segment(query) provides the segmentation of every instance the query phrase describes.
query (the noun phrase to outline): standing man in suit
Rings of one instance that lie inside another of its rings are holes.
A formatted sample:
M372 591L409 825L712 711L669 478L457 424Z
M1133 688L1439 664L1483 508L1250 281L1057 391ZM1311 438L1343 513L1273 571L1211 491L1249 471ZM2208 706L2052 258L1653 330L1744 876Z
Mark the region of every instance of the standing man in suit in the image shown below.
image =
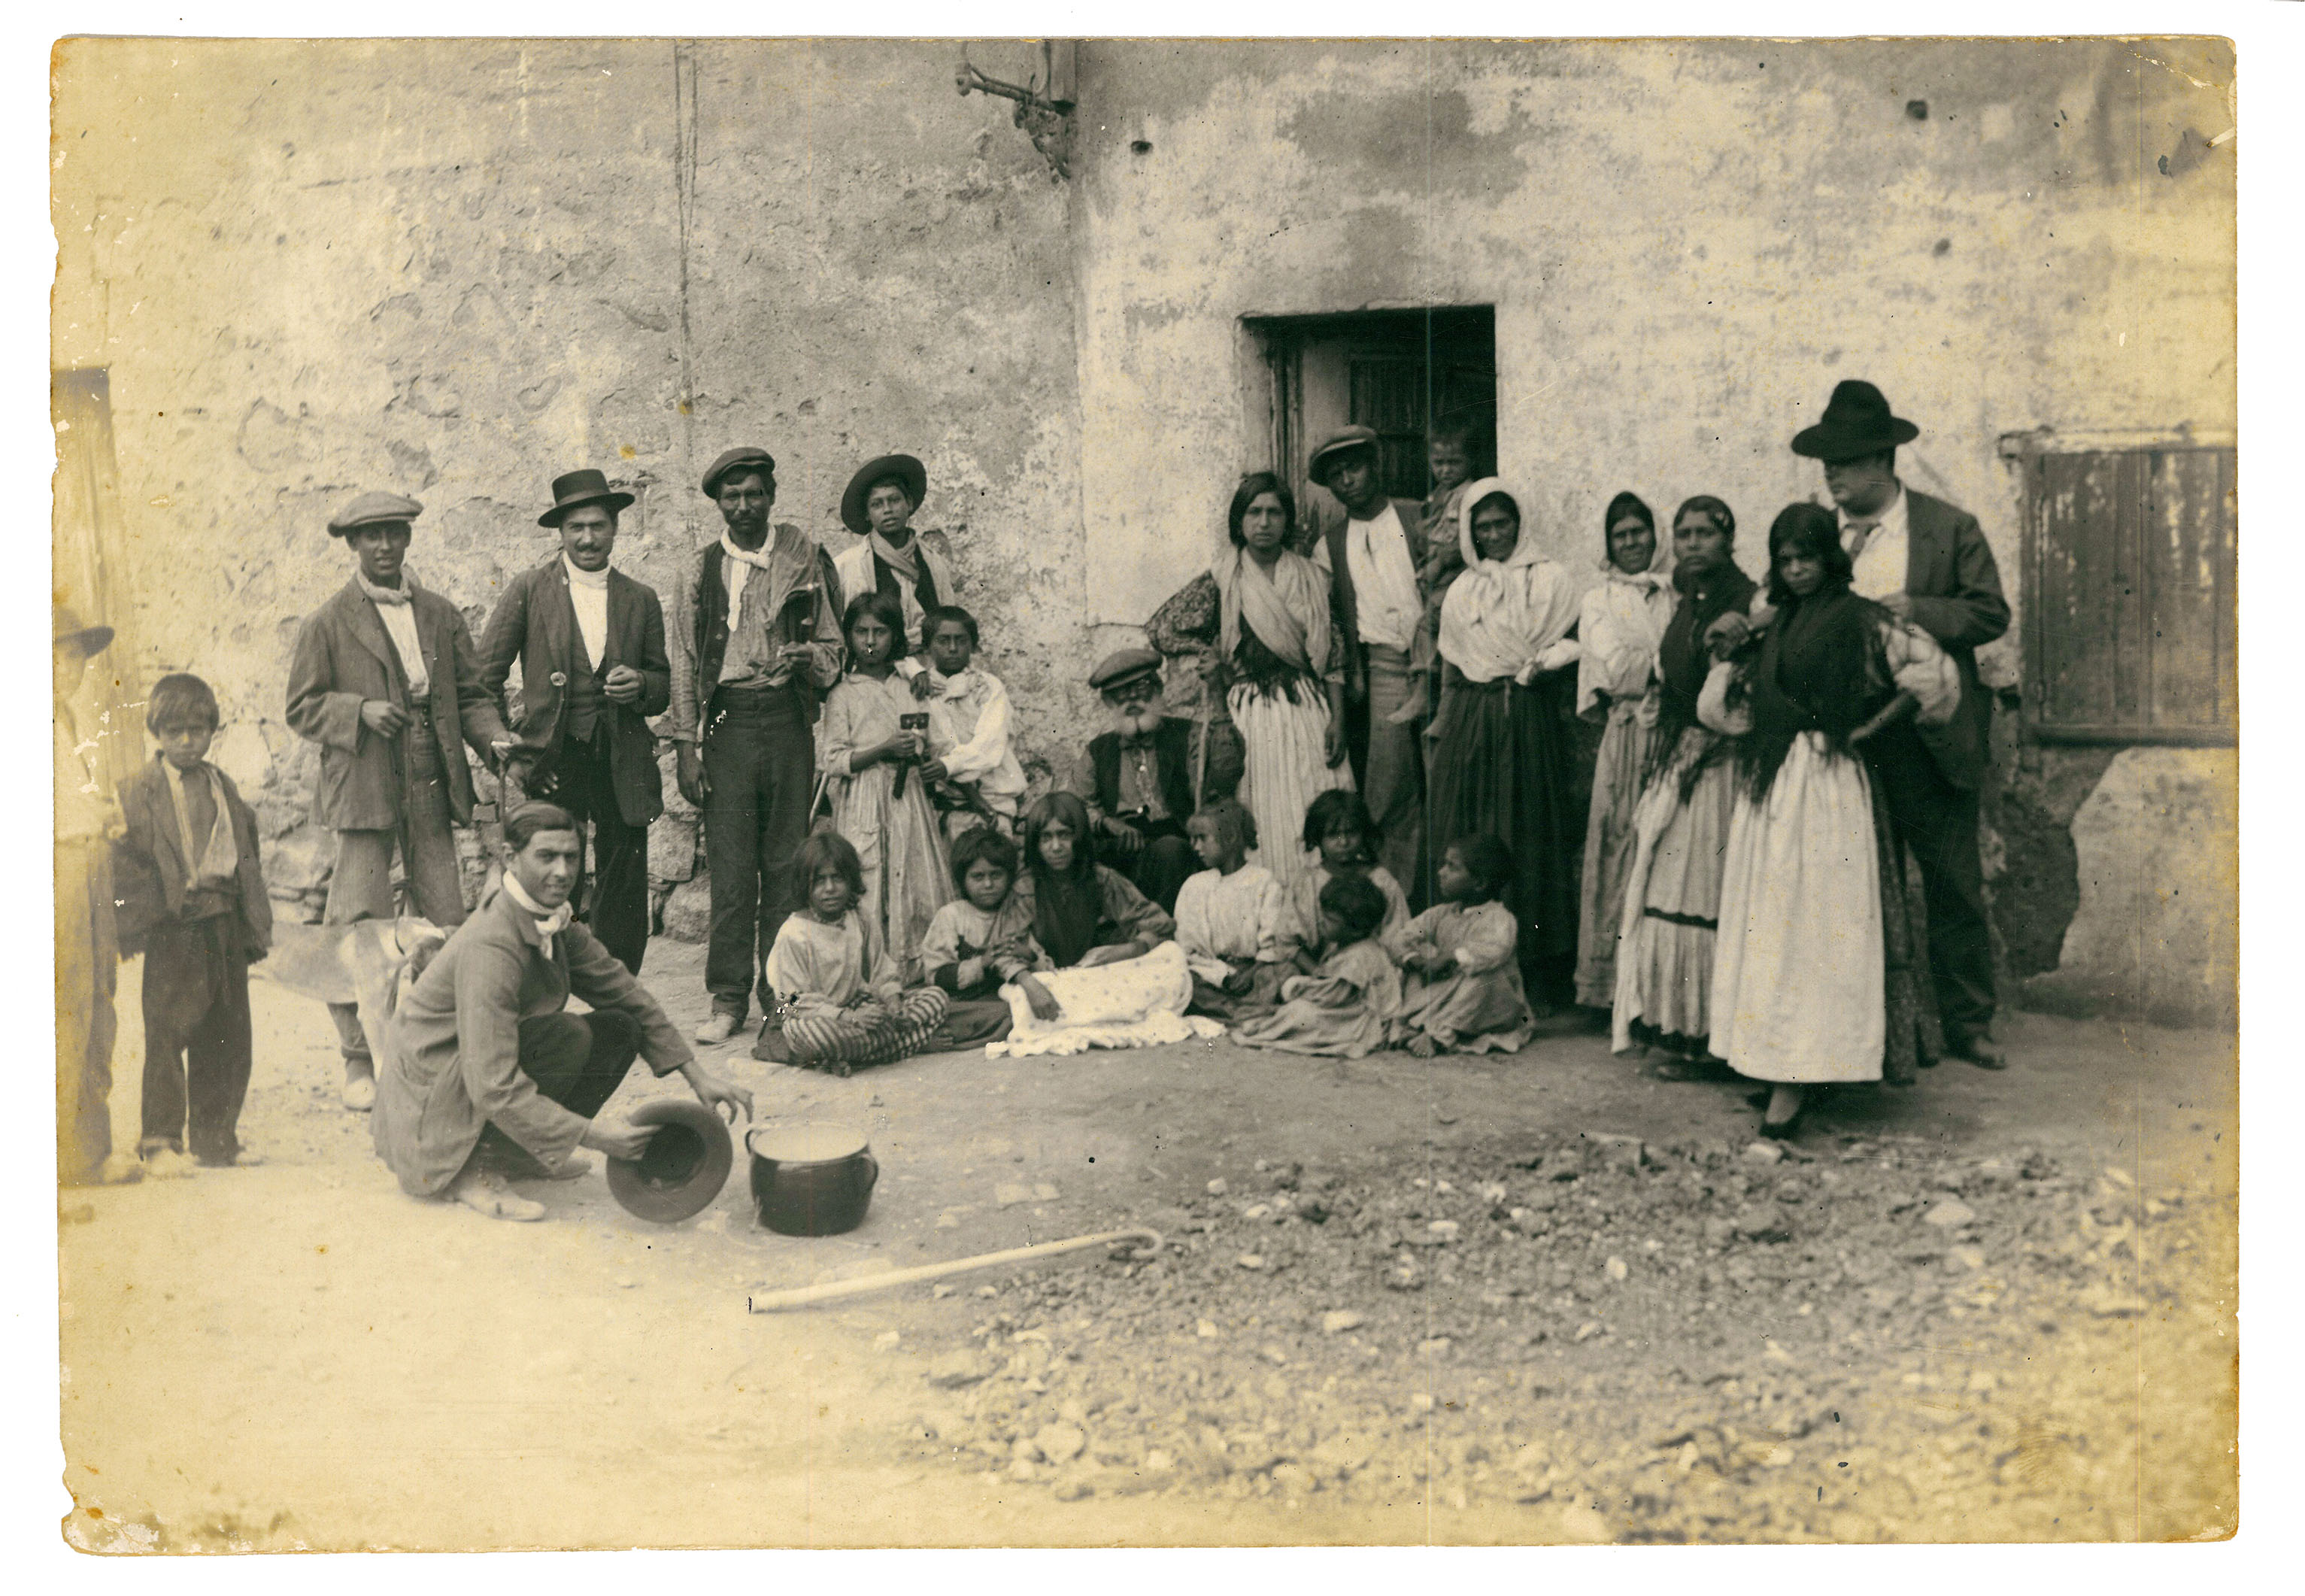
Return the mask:
M1988 1034L1996 1000L1978 844L1980 792L1986 768L1991 708L1978 680L1974 650L2004 635L2011 619L1994 556L1973 515L1903 486L1895 472L1896 448L1918 437L1918 425L1894 415L1879 388L1866 381L1839 382L1818 424L1797 433L1791 446L1796 454L1820 460L1854 568L1852 590L1929 633L1957 663L1962 701L1952 721L1941 728L1918 728L1909 718L1878 735L1869 749L1897 832L1918 857L1924 880L1932 973L1949 1052L1984 1069L2004 1069L2005 1057Z
M757 986L764 1010L772 1003L762 969L782 922L801 905L793 880L794 861L807 835L816 780L813 733L823 693L838 681L842 657L838 583L824 550L797 526L768 519L776 499L775 460L762 448L736 447L716 458L701 484L725 522L721 538L693 554L673 596L671 709L664 728L676 745L679 789L703 815L711 905L705 978L713 1008L694 1037L705 1045L725 1042L744 1025L750 994Z
M1342 514L1324 509L1314 559L1330 568L1335 617L1345 644L1348 737L1359 788L1382 837L1379 860L1421 903L1423 900L1424 771L1421 735L1426 695L1411 671L1411 653L1426 609L1427 587L1419 574L1428 564L1421 505L1416 500L1387 498L1379 477L1378 435L1365 426L1348 426L1323 440L1311 454L1306 475L1337 499Z
M322 747L314 817L336 832L338 848L323 922L333 926L397 915L389 870L396 849L417 913L446 930L462 924L465 913L453 827L471 824L473 791L465 744L495 771L512 738L481 679L477 655L465 620L447 598L420 586L403 566L421 503L397 494L363 493L328 524L330 535L344 539L356 561L353 580L304 621L296 640L287 686L285 719L293 730ZM359 1112L372 1107L375 1091L372 1055L353 1003L331 1003L345 1063L344 1103Z
M522 712L506 765L528 797L549 800L592 829L592 869L579 872L577 892L584 920L604 948L637 976L649 935L647 827L662 811L661 781L647 719L669 705L671 677L661 604L654 590L610 568L620 512L634 501L596 470L578 470L553 482L554 503L538 520L561 535L560 556L513 579L490 619L481 644L482 686L493 703L502 705L508 672L516 655L522 669Z

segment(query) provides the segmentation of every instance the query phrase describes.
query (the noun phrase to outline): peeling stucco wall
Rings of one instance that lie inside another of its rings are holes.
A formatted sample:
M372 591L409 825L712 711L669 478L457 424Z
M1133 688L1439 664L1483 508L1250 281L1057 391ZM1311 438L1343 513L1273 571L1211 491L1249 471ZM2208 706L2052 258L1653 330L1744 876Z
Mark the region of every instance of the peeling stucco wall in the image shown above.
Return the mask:
M897 41L72 41L55 51L55 219L60 248L53 364L109 369L140 670L197 670L219 689L233 768L253 780L281 870L317 873L326 848L297 826L313 760L279 722L287 649L299 620L346 576L326 516L361 489L388 486L427 502L411 565L480 623L506 577L552 550L533 520L554 474L592 464L634 484L618 563L659 587L719 523L693 483L721 448L757 441L779 458L778 513L838 548L838 493L859 461L899 448L928 460L932 493L919 520L954 534L965 590L1038 755L1072 745L1094 717L1084 670L1208 559L1237 474L1271 463L1263 376L1241 317L1441 303L1495 306L1501 467L1533 488L1550 551L1592 574L1601 505L1626 486L1663 508L1705 491L1735 505L1751 570L1773 510L1820 483L1784 447L1841 377L1869 377L1925 431L1902 457L1908 481L1978 513L2021 608L2017 478L1995 452L2004 432L2233 430L2233 202L2230 50L2218 42L1084 42L1072 181L1056 184L1001 103L953 94L951 47ZM1987 656L1993 680L2016 682L2015 634Z

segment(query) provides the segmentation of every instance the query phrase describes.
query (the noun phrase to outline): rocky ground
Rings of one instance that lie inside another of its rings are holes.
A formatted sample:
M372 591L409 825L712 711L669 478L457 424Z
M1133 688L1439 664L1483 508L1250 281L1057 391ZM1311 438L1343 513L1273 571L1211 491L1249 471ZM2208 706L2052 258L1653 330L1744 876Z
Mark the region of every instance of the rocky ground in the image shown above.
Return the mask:
M61 1213L68 1539L98 1549L669 1545L2148 1540L2228 1534L2236 1518L2233 1038L2010 1015L2008 1074L1943 1066L1909 1092L1843 1092L1791 1147L1754 1146L1754 1112L1734 1085L1660 1082L1565 1022L1515 1058L1314 1062L1205 1045L1056 1060L921 1059L842 1081L726 1056L770 1121L830 1120L866 1131L885 1173L863 1229L814 1242L761 1232L739 1176L697 1220L659 1230L621 1213L598 1178L528 1188L552 1210L543 1225L509 1225L400 1195L335 1097L332 1038L318 1008L259 982L258 1075L243 1126L264 1166L66 1196ZM748 1313L757 1293L1134 1225L1163 1233L1157 1258L1118 1262L1098 1252L791 1313ZM657 942L645 976L684 1021L702 1009L695 949ZM133 1137L136 1021L123 1017L116 1130Z

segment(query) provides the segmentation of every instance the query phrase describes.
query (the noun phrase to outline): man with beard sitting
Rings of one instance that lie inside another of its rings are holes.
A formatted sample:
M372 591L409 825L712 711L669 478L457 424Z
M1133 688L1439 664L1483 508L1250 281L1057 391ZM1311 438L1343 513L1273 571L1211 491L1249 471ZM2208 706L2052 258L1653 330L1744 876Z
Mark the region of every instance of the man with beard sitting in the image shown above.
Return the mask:
M1100 857L1130 877L1136 888L1170 912L1184 880L1200 867L1186 835L1186 823L1198 807L1237 790L1242 772L1238 747L1223 737L1210 738L1194 720L1164 713L1160 655L1150 649L1130 648L1110 654L1088 678L1115 716L1115 728L1093 738L1067 787L1087 804Z

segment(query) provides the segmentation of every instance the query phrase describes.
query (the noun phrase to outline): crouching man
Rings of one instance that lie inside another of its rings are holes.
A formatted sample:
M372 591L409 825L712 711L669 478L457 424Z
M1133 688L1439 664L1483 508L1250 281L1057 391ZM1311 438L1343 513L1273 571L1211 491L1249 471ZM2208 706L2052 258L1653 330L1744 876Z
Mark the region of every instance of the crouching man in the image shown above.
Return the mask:
M572 815L555 805L530 802L515 810L503 825L511 860L498 889L449 939L399 1001L380 1059L372 1131L377 1150L411 1195L447 1198L498 1219L539 1220L545 1208L509 1189L508 1180L576 1178L593 1166L574 1149L587 1146L614 1158L639 1158L652 1131L596 1118L638 1055L659 1076L679 1070L705 1105L753 1115L751 1093L703 1070L658 1003L568 909L583 845ZM571 994L591 1005L588 1015L565 1012Z

